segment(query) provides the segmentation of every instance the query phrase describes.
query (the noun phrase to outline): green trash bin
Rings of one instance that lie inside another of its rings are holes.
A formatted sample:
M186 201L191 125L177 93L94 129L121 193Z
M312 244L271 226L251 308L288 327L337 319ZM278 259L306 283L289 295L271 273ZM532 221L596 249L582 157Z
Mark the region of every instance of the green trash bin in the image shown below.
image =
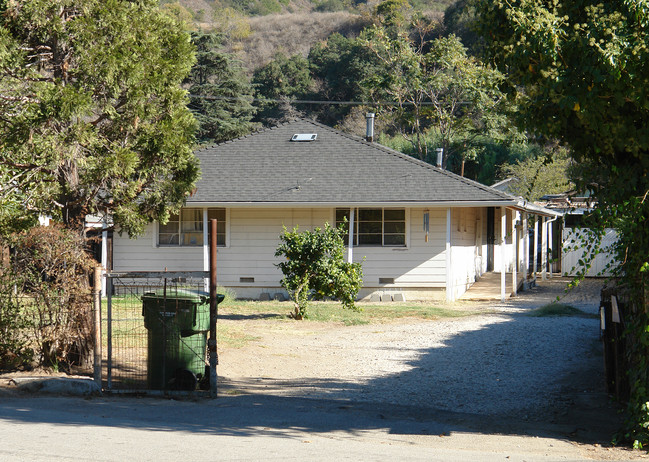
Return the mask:
M149 389L162 390L170 389L181 390L194 390L200 382L204 384L209 375L206 371L206 352L207 334L210 324L210 315L209 294L201 291L180 289L146 293L142 296L144 323L148 332L147 379ZM217 303L221 302L225 296L217 294Z

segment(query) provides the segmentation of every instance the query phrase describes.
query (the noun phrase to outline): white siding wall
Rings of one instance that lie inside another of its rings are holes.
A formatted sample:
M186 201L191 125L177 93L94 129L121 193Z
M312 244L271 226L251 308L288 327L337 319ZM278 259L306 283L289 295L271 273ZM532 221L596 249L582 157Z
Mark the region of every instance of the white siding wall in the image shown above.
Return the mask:
M354 262L359 262L363 260L364 286L369 287L379 287L379 278L391 278L395 280L394 284L380 285L384 287L409 288L413 287L444 288L446 279L445 246L446 224L446 209L427 209L429 214L429 233L428 242L425 242L425 233L423 227L423 216L426 210L419 208L407 210L407 219L409 223L407 239L409 245L405 248L373 247L357 247L353 249Z
M325 222L333 223L335 218L334 208L300 209L258 209L242 208L230 210L228 219L229 247L218 249L217 266L217 276L220 285L234 288L238 292L249 294L251 289L280 288L281 272L274 265L279 261L274 255L283 225L290 229L297 225L304 230L323 226ZM413 288L444 289L446 272L445 253L446 209L428 209L430 220L428 243L423 228L424 208L406 210L408 244L406 248L357 247L353 249L354 262L363 261L364 281L365 289L395 290ZM155 242L155 225L149 225L145 235L137 239L116 235L114 242L114 270L119 271L203 270L203 247L156 247ZM379 278L394 279L394 284L379 284ZM242 278L254 278L254 283L240 283Z
M170 271L203 271L203 247L165 247L157 248L155 240L156 236L156 224L149 224L144 235L136 239L131 239L125 234L121 236L114 234L113 253L113 270L118 271L162 271L166 269Z

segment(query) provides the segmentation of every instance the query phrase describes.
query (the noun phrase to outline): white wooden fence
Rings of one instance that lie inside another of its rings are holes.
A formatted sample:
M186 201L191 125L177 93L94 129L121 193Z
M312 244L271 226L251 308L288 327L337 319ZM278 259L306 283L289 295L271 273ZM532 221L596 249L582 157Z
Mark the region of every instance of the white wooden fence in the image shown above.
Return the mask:
M588 239L586 231L570 228L564 228L562 238L563 245L561 265L561 271L563 275L574 276L580 271L580 265L579 261L587 257L585 247L585 239ZM612 275L612 269L616 266L614 256L607 249L616 242L617 238L616 230L611 229L607 229L600 246L600 252L594 258L586 275L588 277L604 277Z

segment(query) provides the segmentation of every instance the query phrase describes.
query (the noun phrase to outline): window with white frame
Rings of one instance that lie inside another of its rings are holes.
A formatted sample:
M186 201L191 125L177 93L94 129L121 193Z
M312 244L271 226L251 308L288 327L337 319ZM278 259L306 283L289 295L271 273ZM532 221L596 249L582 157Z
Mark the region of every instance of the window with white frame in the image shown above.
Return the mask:
M406 216L405 209L371 208L356 208L355 215L353 235L353 246L379 246L404 247L406 244ZM345 219L349 224L350 218L350 209L336 209L336 226L341 227ZM345 233L345 240L348 241L348 233Z
M158 229L158 246L203 246L203 208L182 208L179 214L171 215L167 224L159 224ZM217 218L217 246L226 246L226 210L222 208L208 208L207 212L208 224L212 218ZM208 243L211 231L208 227Z

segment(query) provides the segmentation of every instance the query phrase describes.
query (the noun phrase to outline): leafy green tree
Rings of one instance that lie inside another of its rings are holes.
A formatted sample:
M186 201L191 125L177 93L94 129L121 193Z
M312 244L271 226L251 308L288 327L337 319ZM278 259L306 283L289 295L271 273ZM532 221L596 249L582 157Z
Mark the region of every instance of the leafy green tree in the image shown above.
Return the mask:
M453 140L459 138L467 140L495 129L505 121L499 114L499 105L503 96L499 89L503 75L468 56L466 50L455 36L443 37L428 42L414 43L404 31L399 31L395 34L380 26L373 26L363 32L361 40L383 64L382 71L366 77L361 83L376 102L388 100L396 102L396 106L388 106L383 110L390 112L396 130L411 143L419 159L435 162L433 147L427 144L425 135L430 131L435 131L440 141L439 147L444 148L443 166L446 167L448 157L452 154ZM469 149L462 151L463 161L476 154Z
M194 186L200 169L192 151L195 122L186 106L187 98L180 85L194 62L193 48L188 35L172 17L162 11L154 0L129 1L125 0L14 0L3 3L0 19L0 176L12 179L0 189L0 202L16 196L36 213L47 214L83 232L85 215L92 213L109 213L119 227L130 234L141 233L151 219L166 221L170 212L178 209Z
M649 5L641 0L577 0L569 2L554 2L539 0L471 0L468 6L474 9L477 29L485 40L488 54L502 70L508 72L511 84L508 92L521 108L519 122L528 130L558 139L570 146L580 168L580 185L594 190L598 203L598 227L610 226L617 229L619 238L615 246L621 279L630 294L627 338L631 395L629 402L629 419L625 435L638 446L649 443L649 344L649 302L645 295L649 287L649 200L649 108L647 104L649 87Z
M280 105L277 100L288 100L301 97L309 91L312 81L307 60L298 54L287 58L283 53L277 53L271 62L255 71L252 82L259 97L272 100L262 104L259 119L269 122L280 120L289 112L289 117L293 109L290 104Z
M316 228L312 231L299 232L297 227L290 231L285 228L283 233L280 237L281 242L275 253L276 257L284 256L287 260L277 264L284 276L281 282L283 287L287 290L296 307L292 317L300 320L306 317L310 298L319 299L330 297L340 300L344 308L355 309L355 300L362 283L362 263L349 263L344 261L344 252L345 246L343 238L344 232L326 223L324 229Z
M251 36L251 30L248 18L240 12L231 7L226 7L215 10L213 14L213 25L218 33L225 38L226 43L229 41L239 41Z
M309 52L308 60L312 77L317 83L316 87L318 88L315 98L322 101L361 101L365 99L365 90L358 84L362 79L377 72L381 64L371 52L357 38L348 38L335 32L327 40L314 45ZM317 113L319 121L333 126L350 113L352 106L336 104L310 108L311 112Z
M574 187L569 178L569 170L572 160L566 149L558 148L548 152L543 152L539 146L537 156L530 157L512 164L507 164L502 167L502 173L504 177L514 177L517 181L511 187L511 192L517 196L521 196L530 201L537 201L543 196L549 194L557 194L566 192Z
M196 47L196 54L197 60L184 84L189 85L190 99L189 107L198 122L197 138L202 143L218 143L247 134L254 130L256 125L251 122L256 110L252 104L253 90L241 66L237 64L233 57L219 50L220 44L219 37L214 34L196 33L192 35L192 40Z

